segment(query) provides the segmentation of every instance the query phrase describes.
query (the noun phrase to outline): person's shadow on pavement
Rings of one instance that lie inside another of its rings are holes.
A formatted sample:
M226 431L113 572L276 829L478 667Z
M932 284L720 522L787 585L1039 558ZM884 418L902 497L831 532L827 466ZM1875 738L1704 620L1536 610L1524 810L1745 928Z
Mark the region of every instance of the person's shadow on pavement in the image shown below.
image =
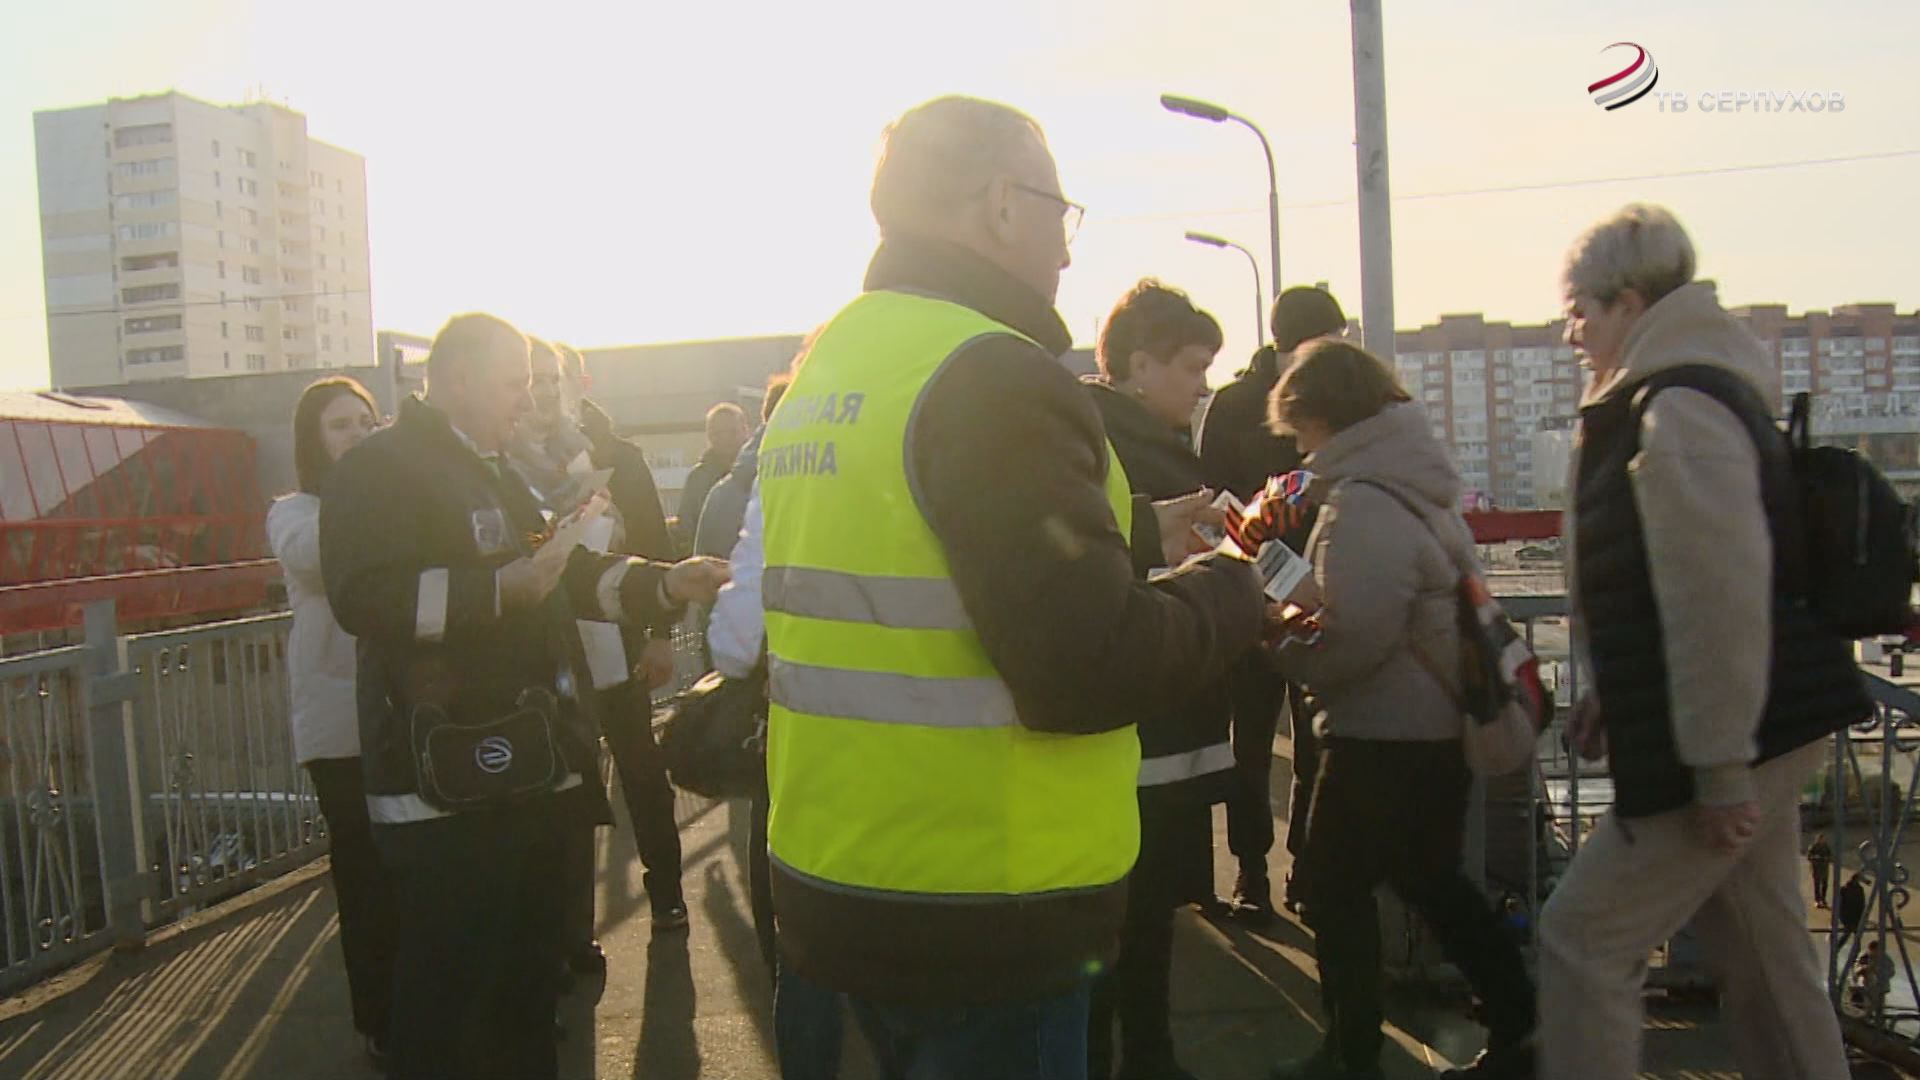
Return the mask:
M689 936L682 931L655 935L649 942L643 996L643 1013L633 1071L633 1080L699 1080L702 1062L694 1026L696 995L688 948Z

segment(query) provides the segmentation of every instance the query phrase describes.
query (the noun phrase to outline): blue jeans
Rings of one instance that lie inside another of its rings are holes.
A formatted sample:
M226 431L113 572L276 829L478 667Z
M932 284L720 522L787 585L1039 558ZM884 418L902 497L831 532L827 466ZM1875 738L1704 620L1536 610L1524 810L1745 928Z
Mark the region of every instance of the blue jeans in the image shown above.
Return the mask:
M776 978L774 1008L774 1039L782 1080L838 1080L843 1038L841 1007L842 995L804 979L781 966Z
M1088 1080L1089 987L1085 982L1063 996L1035 1001L972 1007L913 1007L853 998L849 1000L856 1019L872 1046L884 1080Z

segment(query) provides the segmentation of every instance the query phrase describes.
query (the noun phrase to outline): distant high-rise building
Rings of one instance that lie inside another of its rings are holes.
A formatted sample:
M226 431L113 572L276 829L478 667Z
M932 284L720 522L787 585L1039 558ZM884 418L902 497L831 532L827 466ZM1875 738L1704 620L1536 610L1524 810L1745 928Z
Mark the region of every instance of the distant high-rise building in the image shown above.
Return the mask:
M304 115L272 102L219 107L175 92L34 114L52 381L56 387L109 385L141 380L364 365L374 361L364 158L310 138Z
M1397 333L1396 373L1409 392L1426 407L1436 437L1450 446L1468 496L1480 496L1501 507L1527 507L1537 504L1532 436L1544 422L1575 416L1583 380L1573 349L1563 344L1562 323L1518 326L1473 315L1445 315L1439 324Z

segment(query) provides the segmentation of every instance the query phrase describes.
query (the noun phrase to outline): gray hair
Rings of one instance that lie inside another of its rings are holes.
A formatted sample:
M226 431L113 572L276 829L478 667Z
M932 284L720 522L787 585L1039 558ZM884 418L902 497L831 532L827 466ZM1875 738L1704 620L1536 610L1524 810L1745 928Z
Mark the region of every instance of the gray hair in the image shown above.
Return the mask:
M1569 249L1562 277L1568 295L1582 294L1609 305L1629 288L1640 294L1649 306L1695 279L1696 255L1690 238L1673 214L1661 206L1635 202L1589 228Z
M898 229L911 231L947 217L971 199L979 197L996 177L1015 169L1036 140L1044 147L1044 136L1036 121L1005 104L964 96L946 96L916 106L888 126L884 134L870 198L873 214L883 233Z

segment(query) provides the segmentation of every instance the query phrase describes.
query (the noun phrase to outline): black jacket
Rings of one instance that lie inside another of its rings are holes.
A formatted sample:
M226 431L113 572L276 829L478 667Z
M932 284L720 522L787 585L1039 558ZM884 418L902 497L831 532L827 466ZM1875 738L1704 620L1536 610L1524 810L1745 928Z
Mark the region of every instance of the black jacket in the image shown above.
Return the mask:
M679 499L677 517L682 550L691 551L697 534L699 521L707 499L713 487L727 475L732 465L732 459L724 459L710 446L689 473Z
M499 612L494 574L523 553L544 523L530 488L509 465L498 474L461 440L443 413L418 399L406 400L395 424L369 438L338 462L323 494L320 528L322 573L330 604L342 628L358 639L358 691L363 767L370 796L417 793L408 722L413 703L426 695L442 701L453 720L489 721L510 711L520 691L538 686L559 693L561 670L579 670L578 634L572 618L606 619L596 593L604 572L627 559L575 550L557 594L541 610ZM626 621L645 624L666 619L657 597L665 567L634 560L618 591ZM577 770L590 767L592 734L578 723L578 710L567 709L569 763Z
M1109 439L1127 475L1132 491L1149 502L1185 496L1204 487L1201 462L1191 449L1185 431L1174 429L1152 415L1144 405L1096 379L1083 382L1099 411ZM1144 759L1191 752L1230 741L1231 704L1224 679L1209 686L1169 714L1138 726ZM1174 784L1142 787L1143 810L1154 796L1212 800L1225 797L1226 772L1216 772ZM1145 554L1149 566L1156 568L1165 561L1157 545L1151 552L1134 551L1137 564Z
M907 437L906 466L922 512L947 555L953 582L988 656L1011 691L1023 726L1056 733L1099 733L1163 718L1219 678L1229 662L1256 642L1263 608L1250 567L1232 560L1213 560L1152 586L1139 580L1103 488L1110 455L1100 416L1074 377L1056 360L1071 340L1048 300L977 255L950 243L890 236L868 269L867 288L931 295L965 305L1026 335L987 335L964 344L926 387ZM1038 999L1065 992L1113 955L1126 897L1123 881L1103 889L1028 898L1015 904L880 901L815 883L776 866L774 884L784 960L820 983L858 995L900 1002L978 1003ZM1159 541L1136 531L1134 543Z
M1647 816L1687 806L1695 796L1693 771L1680 760L1672 723L1667 662L1643 527L1631 480L1646 402L1664 386L1682 386L1710 394L1745 425L1759 452L1762 494L1774 553L1772 640L1768 696L1757 734L1759 763L1785 754L1868 716L1873 708L1848 641L1828 631L1805 600L1805 552L1788 448L1759 393L1737 375L1709 366L1682 366L1648 376L1638 389L1610 396L1581 410L1578 494L1572 514L1580 609L1584 615L1597 695L1605 718L1617 813L1623 818Z
M1231 383L1217 391L1202 417L1199 452L1208 486L1233 492L1242 502L1250 499L1264 486L1268 477L1298 469L1303 459L1292 438L1275 435L1267 426L1268 398L1279 378L1277 358L1269 347L1255 355L1252 365Z

